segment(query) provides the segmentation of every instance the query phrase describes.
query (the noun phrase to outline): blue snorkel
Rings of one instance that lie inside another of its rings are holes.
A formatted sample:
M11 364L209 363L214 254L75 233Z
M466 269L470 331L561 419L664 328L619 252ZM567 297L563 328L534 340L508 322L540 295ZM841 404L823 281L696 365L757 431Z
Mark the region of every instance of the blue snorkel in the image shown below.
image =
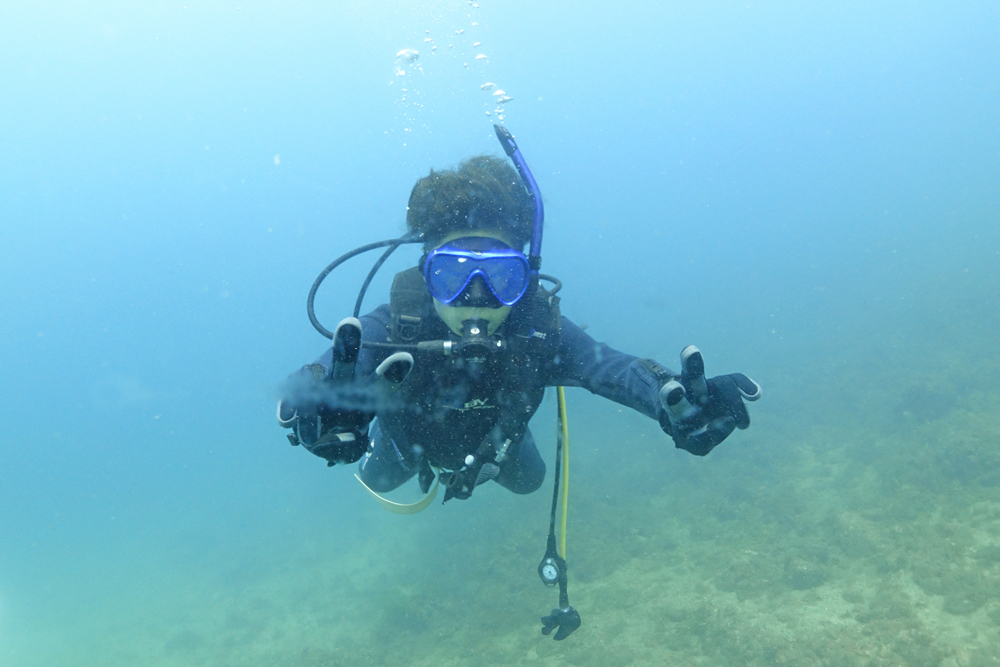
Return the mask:
M533 221L533 231L529 254L529 263L533 283L537 283L541 262L541 248L544 218L544 208L539 188L512 135L505 127L495 124L494 129L506 155L513 161L522 180L529 191L533 201L534 216Z

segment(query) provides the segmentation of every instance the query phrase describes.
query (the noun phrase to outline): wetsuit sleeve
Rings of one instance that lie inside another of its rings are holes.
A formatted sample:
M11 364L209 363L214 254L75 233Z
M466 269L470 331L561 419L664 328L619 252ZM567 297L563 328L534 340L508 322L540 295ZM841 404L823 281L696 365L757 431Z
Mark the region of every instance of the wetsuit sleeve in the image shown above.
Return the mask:
M597 395L607 398L658 421L665 432L671 434L670 425L659 399L659 388L676 375L651 359L641 359L618 351L605 344L597 342L566 317L562 317L560 344L547 384L582 387Z

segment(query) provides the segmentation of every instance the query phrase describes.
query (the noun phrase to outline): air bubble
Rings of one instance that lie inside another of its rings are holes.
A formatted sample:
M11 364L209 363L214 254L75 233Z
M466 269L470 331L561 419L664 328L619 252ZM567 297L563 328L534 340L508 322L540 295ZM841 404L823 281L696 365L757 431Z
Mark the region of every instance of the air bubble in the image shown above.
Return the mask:
M394 69L395 76L405 76L406 72L405 66L412 66L419 59L419 52L413 49L403 49L396 53L396 63Z

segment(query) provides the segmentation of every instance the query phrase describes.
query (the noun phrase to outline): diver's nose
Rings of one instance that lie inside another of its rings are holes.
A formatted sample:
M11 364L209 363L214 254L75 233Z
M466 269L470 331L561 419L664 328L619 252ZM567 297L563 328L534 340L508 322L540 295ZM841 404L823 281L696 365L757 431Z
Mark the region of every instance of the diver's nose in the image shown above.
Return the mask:
M484 278L480 275L475 275L460 296L458 305L465 307L480 308L497 308L503 305L491 292Z

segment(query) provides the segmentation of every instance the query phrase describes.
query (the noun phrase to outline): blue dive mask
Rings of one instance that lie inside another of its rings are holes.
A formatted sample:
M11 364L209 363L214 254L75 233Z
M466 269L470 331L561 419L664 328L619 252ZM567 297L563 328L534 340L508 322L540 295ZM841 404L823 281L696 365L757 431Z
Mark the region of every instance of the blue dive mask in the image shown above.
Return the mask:
M449 306L457 299L477 275L483 279L489 290L503 305L512 306L523 296L529 284L530 270L528 261L524 254L496 239L487 237L463 237L449 242L430 252L424 265L424 278L433 297Z

